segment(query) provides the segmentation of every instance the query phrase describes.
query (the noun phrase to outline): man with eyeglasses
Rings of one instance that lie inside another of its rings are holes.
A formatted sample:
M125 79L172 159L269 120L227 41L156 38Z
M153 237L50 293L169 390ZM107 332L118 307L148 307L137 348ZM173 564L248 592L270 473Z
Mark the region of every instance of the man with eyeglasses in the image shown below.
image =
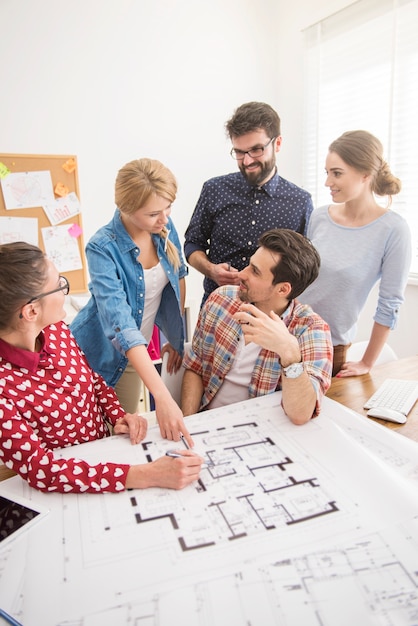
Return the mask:
M247 266L250 258L257 248L257 242L261 234L272 228L286 228L304 234L313 208L311 197L309 193L278 175L276 164L276 154L281 149L280 117L270 105L260 102L250 102L239 106L225 126L232 143L231 155L237 162L240 171L210 179L205 182L185 235L184 252L189 264L204 275L204 293L202 304L213 290L219 286L239 283L238 272Z

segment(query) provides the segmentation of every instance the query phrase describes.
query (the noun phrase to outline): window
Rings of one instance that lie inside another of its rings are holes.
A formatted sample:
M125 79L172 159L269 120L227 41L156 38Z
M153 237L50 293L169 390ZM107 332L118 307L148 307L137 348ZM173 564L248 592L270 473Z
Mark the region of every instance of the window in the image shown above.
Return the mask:
M410 277L418 280L418 41L415 27L418 22L418 0L361 0L305 30L305 105L303 186L311 191L315 207L330 202L329 191L324 187L325 177L324 163L329 144L346 130L364 129L370 131L380 139L385 149L385 157L393 173L402 180L402 192L393 197L392 209L400 213L409 223L412 234L414 254Z

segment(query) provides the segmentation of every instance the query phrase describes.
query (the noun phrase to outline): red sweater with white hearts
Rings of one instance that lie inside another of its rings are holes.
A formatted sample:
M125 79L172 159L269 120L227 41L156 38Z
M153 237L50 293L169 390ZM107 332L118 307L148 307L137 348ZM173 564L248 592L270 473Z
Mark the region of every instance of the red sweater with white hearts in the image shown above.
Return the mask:
M32 352L14 347L0 339L0 459L33 487L41 491L78 493L83 492L115 492L124 490L129 465L110 463L90 464L75 457L67 460L54 458L53 449L67 447L109 436L106 420L113 424L125 414L113 389L107 386L103 378L91 369L66 324L61 322L45 328L39 336L42 346L40 352Z

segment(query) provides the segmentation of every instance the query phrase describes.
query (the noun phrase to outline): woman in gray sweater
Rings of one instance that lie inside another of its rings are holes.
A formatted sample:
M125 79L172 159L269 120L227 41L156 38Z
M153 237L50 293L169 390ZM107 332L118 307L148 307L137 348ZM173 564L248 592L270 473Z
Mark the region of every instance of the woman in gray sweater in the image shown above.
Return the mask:
M406 220L390 209L392 196L401 191L401 181L393 175L383 156L383 147L380 141L366 130L347 131L331 144L326 159L326 186L330 188L332 200L336 203L317 208L313 211L308 227L307 235L320 253L321 266L318 278L299 297L300 301L307 303L330 325L334 349L334 361L333 374L341 377L360 375L368 372L376 361L387 339L390 330L395 328L406 285L411 262L411 234ZM346 362L346 353L355 336L358 317L372 288L379 281L379 292L374 322L368 344L360 362ZM388 196L387 207L377 203L376 196Z

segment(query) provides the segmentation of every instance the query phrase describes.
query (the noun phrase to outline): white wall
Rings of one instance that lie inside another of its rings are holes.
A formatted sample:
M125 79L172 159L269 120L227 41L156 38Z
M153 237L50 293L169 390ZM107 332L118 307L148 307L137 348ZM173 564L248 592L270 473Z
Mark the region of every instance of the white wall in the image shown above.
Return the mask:
M145 156L159 159L172 169L178 180L179 191L172 215L180 235L185 231L204 180L212 176L236 170L236 165L229 155L230 146L224 131L224 124L238 105L249 100L264 100L276 106L275 0L262 0L262 7L250 0L152 0L73 0L69 3L62 0L0 0L0 71L2 90L0 101L1 138L0 152L77 155L85 242L99 226L108 222L114 212L113 187L118 169L128 161ZM199 304L202 293L202 276L192 269L187 291Z
M302 177L303 62L301 29L349 4L346 0L258 0L152 0L73 0L69 3L62 0L0 0L0 73L2 92L0 100L1 152L40 154L77 154L85 241L113 215L113 187L117 169L132 159L147 156L159 159L172 169L178 179L179 191L172 215L181 237L186 228L204 179L237 169L229 154L230 145L224 134L224 124L239 104L251 100L264 100L277 109L282 119L284 142L278 160L281 174L300 185ZM199 304L202 291L200 274L191 269L188 284L189 298ZM404 343L409 353L418 351L408 338ZM407 308L414 297L408 293Z

